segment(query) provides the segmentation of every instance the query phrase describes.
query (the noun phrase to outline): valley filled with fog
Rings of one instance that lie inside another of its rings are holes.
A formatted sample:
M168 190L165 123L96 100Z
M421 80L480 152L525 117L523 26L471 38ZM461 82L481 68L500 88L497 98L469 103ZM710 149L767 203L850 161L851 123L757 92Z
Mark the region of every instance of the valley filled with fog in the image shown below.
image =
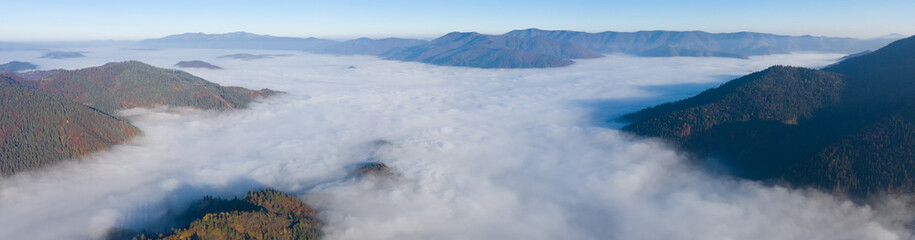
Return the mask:
M179 61L202 60L226 69L181 69L218 84L256 89L269 88L287 93L256 102L248 109L220 112L178 108L130 109L119 113L144 132L143 136L83 159L9 177L0 183L0 239L22 239L28 236L44 239L65 238L97 238L113 227L162 230L169 226L160 220L207 194L225 197L243 196L247 191L270 187L296 195L318 210L326 239L843 239L907 239L911 213L903 200L890 198L863 205L816 191L796 190L720 176L689 165L686 156L657 140L634 137L616 130L621 124L612 121L619 115L695 94L726 81L777 64L820 68L836 61L840 54L799 54L760 56L748 59L671 57L651 58L616 55L580 61L568 67L544 69L476 69L382 60L376 57L321 55L283 51L223 50L155 50L98 48L66 50L86 52L83 59L40 59L42 52L18 51L3 53L0 63L14 60L34 62L42 70L85 68L115 61L139 60L158 67L171 68ZM363 162L383 162L398 174L389 178L353 178L349 172ZM218 57L238 53L294 55L247 61Z

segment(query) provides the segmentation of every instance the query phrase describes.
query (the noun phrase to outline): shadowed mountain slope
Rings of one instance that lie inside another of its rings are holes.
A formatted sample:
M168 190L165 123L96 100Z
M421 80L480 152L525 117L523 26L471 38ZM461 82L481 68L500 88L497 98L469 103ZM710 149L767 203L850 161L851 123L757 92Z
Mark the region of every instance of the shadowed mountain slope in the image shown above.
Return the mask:
M915 37L897 41L872 53L850 58L821 70L777 66L736 79L687 99L650 108L626 115L623 119L633 122L623 129L644 136L661 137L701 156L716 159L734 174L751 179L778 180L801 186L812 186L829 191L859 195L868 195L889 192L915 192L915 128L915 73Z

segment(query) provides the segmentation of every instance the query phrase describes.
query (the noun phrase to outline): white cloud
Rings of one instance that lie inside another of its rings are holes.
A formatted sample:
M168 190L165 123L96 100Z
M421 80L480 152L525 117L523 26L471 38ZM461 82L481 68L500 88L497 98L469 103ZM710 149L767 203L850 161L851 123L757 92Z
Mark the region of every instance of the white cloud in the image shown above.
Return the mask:
M684 157L659 142L631 137L601 125L603 118L674 98L671 94L694 94L703 88L775 64L823 66L839 55L800 54L759 57L750 60L707 58L640 58L617 56L582 61L570 67L553 69L493 70L446 67L378 60L367 56L339 57L299 53L295 56L249 61L216 58L233 52L276 53L266 51L194 50L143 51L96 49L84 60L46 60L41 67L86 67L116 60L138 59L165 68L181 60L205 60L227 70L190 69L186 71L221 84L282 90L290 93L252 105L251 109L219 113L177 108L137 109L123 111L146 135L86 160L5 179L0 185L0 239L96 238L111 226L148 226L168 211L205 195L238 196L258 187L271 186L300 196L321 211L328 239L834 239L897 239L909 237L903 223L910 219L907 207L897 199L885 199L870 207L816 192L769 186L707 174L682 163ZM347 168L369 159L383 161L401 174L399 178L387 182L347 179Z

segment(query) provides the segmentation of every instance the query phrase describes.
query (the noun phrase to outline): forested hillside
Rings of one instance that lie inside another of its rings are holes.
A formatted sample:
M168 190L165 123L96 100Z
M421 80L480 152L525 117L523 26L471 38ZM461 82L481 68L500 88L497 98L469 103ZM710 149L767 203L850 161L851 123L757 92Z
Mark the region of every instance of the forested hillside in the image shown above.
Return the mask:
M738 176L754 179L783 181L800 186L811 186L834 192L868 195L889 192L915 192L915 117L915 71L915 38L900 40L872 53L847 59L821 70L777 66L736 79L691 98L646 109L624 116L622 119L633 122L623 129L644 136L660 137L670 140L678 146L696 153L701 159L713 159Z
M33 81L23 81L27 84L48 93L91 106L106 112L112 113L116 110L135 107L148 107L157 105L184 106L205 109L221 109L244 108L255 98L273 95L277 92L267 89L258 91L235 87L224 87L182 71L157 68L138 61L109 63L102 66L76 70L60 70Z
M278 92L267 89L258 91L237 87L224 87L181 71L157 68L137 61L110 63L102 66L77 70L56 70L19 73L2 73L2 94L0 98L0 109L3 113L0 126L0 176L6 176L19 171L43 167L62 160L82 157L87 154L107 148L139 134L140 130L126 122L113 116L117 110L135 107L151 107L159 105L180 106L218 110L243 108L256 98L273 95Z
M0 176L7 176L16 172L46 166L67 159L80 157L86 154L107 148L139 134L140 130L126 122L96 109L74 102L44 93L19 83L22 79L10 74L0 74L0 136Z
M154 234L140 234L132 239L303 239L317 239L320 235L320 223L316 218L316 211L296 197L271 189L249 192L244 199L227 200L218 198L207 197L192 204L182 217L179 222L189 220L189 224L175 229L168 233Z

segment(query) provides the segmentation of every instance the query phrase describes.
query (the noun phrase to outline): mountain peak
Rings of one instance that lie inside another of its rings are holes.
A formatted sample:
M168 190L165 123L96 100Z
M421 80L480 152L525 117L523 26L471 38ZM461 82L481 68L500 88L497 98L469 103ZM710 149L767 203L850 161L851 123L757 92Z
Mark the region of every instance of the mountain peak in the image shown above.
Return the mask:
M473 36L482 36L485 34L481 34L477 32L460 32L454 31L456 32L451 32L439 38L452 38L456 37Z
M451 42L455 42L459 41L463 42L467 41L471 39L482 38L489 38L496 37L493 35L486 35L475 32L452 32L431 41L437 43L446 44Z
M538 33L543 32L547 32L547 30L545 30L537 28L529 28L525 29L518 29L510 31L504 35L511 35L514 33L532 33L536 32Z
M114 62L110 62L103 65L101 66L105 67L124 66L128 66L149 67L153 67L153 66L143 62L136 60L125 60L127 61Z

